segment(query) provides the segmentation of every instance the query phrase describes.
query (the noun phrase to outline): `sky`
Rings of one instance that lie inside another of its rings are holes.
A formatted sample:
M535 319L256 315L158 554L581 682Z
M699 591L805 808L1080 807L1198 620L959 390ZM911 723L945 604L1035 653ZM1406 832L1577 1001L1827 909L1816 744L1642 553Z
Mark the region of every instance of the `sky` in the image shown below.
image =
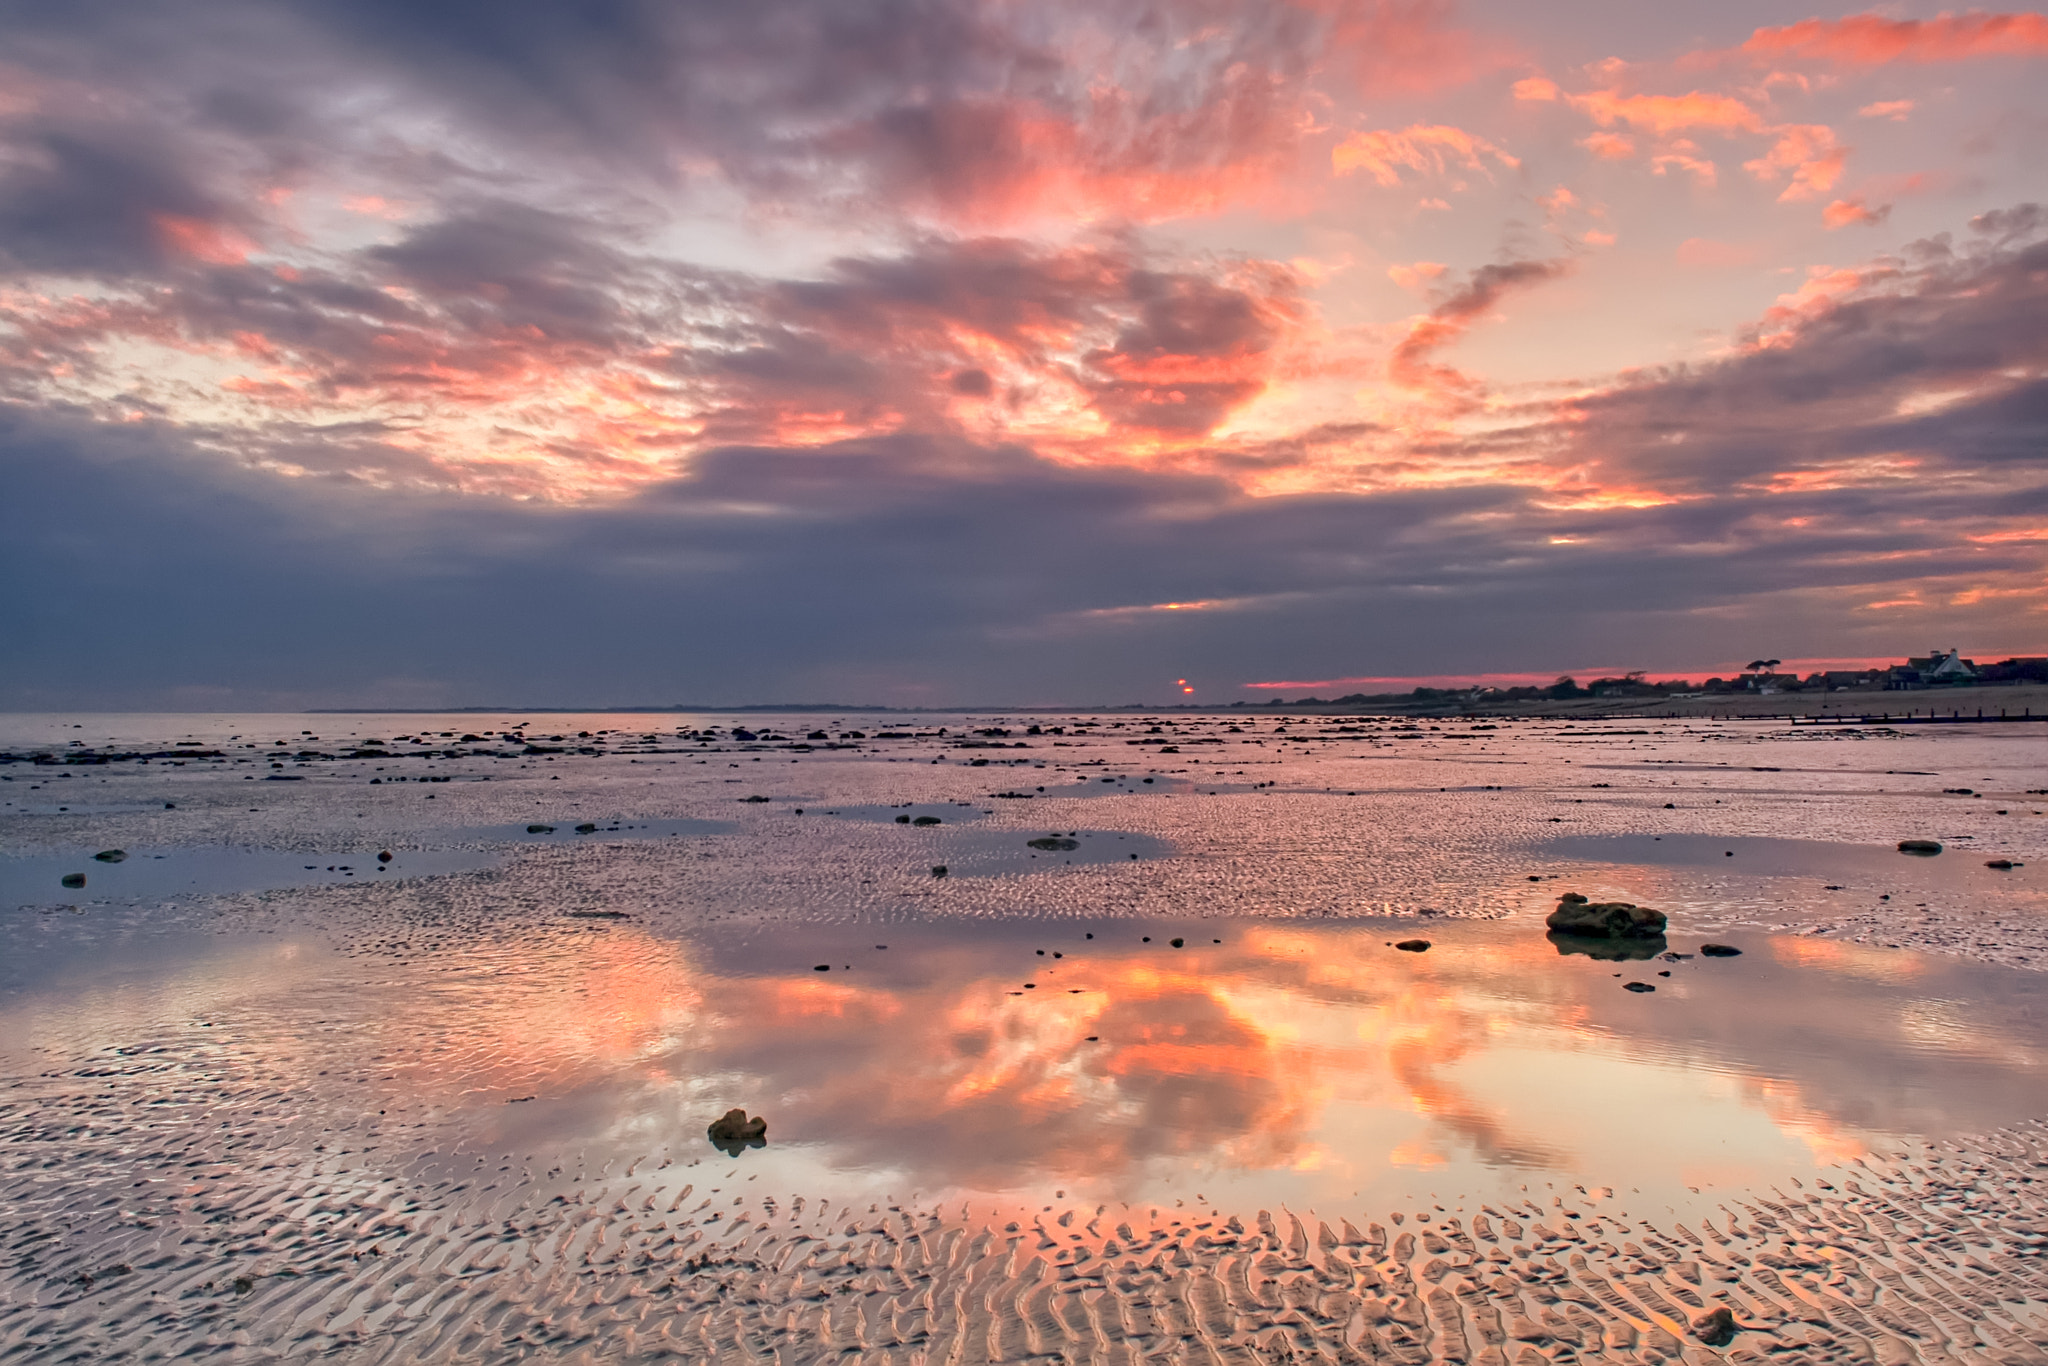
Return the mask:
M271 0L0 1L0 709L103 710L798 702L984 706L1210 702L1634 670L1698 678L1761 658L1851 663L1956 647L1980 659L2048 651L2048 12L2025 10L1488 0Z

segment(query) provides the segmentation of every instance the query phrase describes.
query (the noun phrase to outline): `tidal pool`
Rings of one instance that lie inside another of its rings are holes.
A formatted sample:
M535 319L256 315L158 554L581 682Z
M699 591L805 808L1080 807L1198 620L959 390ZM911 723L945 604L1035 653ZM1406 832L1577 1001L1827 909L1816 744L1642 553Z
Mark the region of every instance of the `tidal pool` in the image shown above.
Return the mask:
M669 938L625 920L566 924L543 952L511 943L443 955L423 940L416 960L361 976L311 942L188 947L16 995L0 1033L42 1057L119 1049L187 1070L192 1048L245 1052L309 1126L360 1127L367 1106L410 1117L379 1140L386 1160L445 1165L447 1152L521 1154L563 1166L660 1167L808 1197L1108 1201L1334 1209L1495 1198L1536 1188L1599 1190L1628 1208L1671 1208L1817 1173L1847 1159L2023 1121L2048 1110L2048 1043L2032 974L1797 935L1737 937L1740 957L1608 962L1561 952L1530 922L1023 921L818 925ZM706 1142L705 1124L734 1105L769 1119L767 1146L729 1157ZM1421 954L1391 947L1420 932L1432 942ZM1697 939L1674 934L1670 951L1695 956Z

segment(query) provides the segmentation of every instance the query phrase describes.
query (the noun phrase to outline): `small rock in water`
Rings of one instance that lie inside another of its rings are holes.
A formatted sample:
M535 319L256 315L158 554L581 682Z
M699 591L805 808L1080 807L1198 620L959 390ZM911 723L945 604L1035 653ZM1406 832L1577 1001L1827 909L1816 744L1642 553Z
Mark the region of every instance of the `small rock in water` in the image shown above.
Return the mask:
M1661 912L1624 902L1592 902L1578 893L1564 893L1558 906L1547 918L1547 928L1556 932L1593 938L1653 938L1663 935L1668 918Z
M1691 1324L1693 1335L1708 1346L1724 1346L1732 1340L1739 1328L1732 1311L1723 1305L1694 1319Z
M1641 982L1628 982L1623 985L1625 990L1638 993L1645 993L1654 992L1657 988L1652 984Z
M1734 946L1712 943L1701 945L1700 952L1703 956L1716 957L1726 957L1741 956L1742 950Z
M1431 941L1417 938L1397 942L1392 946L1401 951L1419 953L1428 951L1431 947Z
M932 876L936 878L945 878L948 874L948 867L945 865L933 865L931 869Z
M746 1147L765 1147L765 1117L749 1118L744 1109L734 1108L708 1126L706 1134L713 1145L731 1156L737 1157Z
M1027 847L1047 851L1070 851L1078 849L1078 841L1070 838L1050 836L1028 840Z
M97 861L110 864L123 862L127 857L126 851L119 849L107 849L99 852L92 856Z
M752 795L740 800L746 804L766 804L770 799L764 796L756 795Z
M556 828L550 825L537 824L529 824L526 828L526 832L530 834L553 833Z
M1184 939L1176 937L1170 940L1171 947L1178 948L1184 947Z
M926 815L917 817L910 822L913 826L926 827L942 824L941 818L934 816Z
M583 834L595 832L598 828L595 823L586 822L578 825L575 828L576 833Z
M76 889L83 888L86 884L86 875L82 873L70 873L62 876L60 880L63 887L70 889Z
M1897 846L1898 852L1919 855L1937 855L1942 852L1944 846L1938 841L1918 839L1901 840Z
M387 864L393 860L394 856L390 850L379 851L377 858L378 863Z

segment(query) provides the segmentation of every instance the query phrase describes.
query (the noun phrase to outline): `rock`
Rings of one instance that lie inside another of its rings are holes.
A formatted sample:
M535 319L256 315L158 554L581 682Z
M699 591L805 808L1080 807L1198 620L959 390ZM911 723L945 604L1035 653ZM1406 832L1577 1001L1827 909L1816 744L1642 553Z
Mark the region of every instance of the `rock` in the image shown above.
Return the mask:
M1654 992L1657 988L1652 984L1641 982L1628 982L1624 984L1624 989L1636 993L1647 993Z
M376 857L378 862L382 864L387 864L393 861L394 856L390 850L379 851Z
M615 910L572 910L563 913L566 918L617 920L631 918L627 913Z
M1917 839L1901 840L1897 845L1898 852L1926 856L1937 855L1942 852L1943 846L1939 841Z
M1721 944L1708 943L1701 945L1700 952L1703 956L1714 957L1728 957L1741 956L1742 950L1733 946Z
M706 1134L713 1145L731 1156L737 1156L747 1147L765 1147L766 1122L764 1117L749 1118L743 1109L734 1108L708 1126Z
M910 822L913 826L922 827L936 826L942 823L941 818L934 816L926 815L917 817Z
M1050 836L1027 840L1027 847L1045 851L1070 851L1078 849L1078 841L1070 838Z
M62 887L69 889L76 889L83 888L86 884L86 875L82 873L70 873L62 876L60 880Z
M526 828L527 833L531 834L554 833L555 827L548 824L537 824L529 824Z
M1184 947L1184 939L1177 937L1170 940L1170 946L1178 949Z
M1624 902L1591 902L1577 893L1566 893L1545 923L1550 930L1584 937L1627 938L1648 938L1662 935L1668 920L1663 913Z
M948 867L945 865L934 865L931 869L932 876L936 878L945 878L948 874Z
M1416 938L1396 942L1393 947L1400 951L1419 953L1428 951L1431 947L1431 941Z
M765 804L771 800L767 797L759 795L752 795L740 800L745 804Z
M910 824L910 817L907 815L899 815L895 817L895 822L901 824Z
M1726 1346L1740 1329L1730 1308L1722 1306L1693 1319L1691 1327L1693 1335L1703 1343L1710 1346Z
M2001 858L1986 861L1985 866L1990 869L2001 870L2010 870L2016 866L2013 860Z
M123 862L128 857L124 850L116 849L107 849L99 852L92 856L97 861L110 864Z
M592 833L596 831L599 827L594 823L587 822L577 825L575 828L576 833L583 834Z

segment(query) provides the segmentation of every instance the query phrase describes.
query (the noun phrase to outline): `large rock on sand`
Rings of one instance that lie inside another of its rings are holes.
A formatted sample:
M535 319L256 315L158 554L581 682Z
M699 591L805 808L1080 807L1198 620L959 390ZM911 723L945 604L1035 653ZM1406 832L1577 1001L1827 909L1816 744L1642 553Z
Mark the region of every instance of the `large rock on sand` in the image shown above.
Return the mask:
M1547 927L1553 932L1590 938L1623 939L1647 939L1660 937L1664 932L1668 920L1662 912L1624 902L1593 902L1578 893L1564 893L1558 906L1547 918Z

